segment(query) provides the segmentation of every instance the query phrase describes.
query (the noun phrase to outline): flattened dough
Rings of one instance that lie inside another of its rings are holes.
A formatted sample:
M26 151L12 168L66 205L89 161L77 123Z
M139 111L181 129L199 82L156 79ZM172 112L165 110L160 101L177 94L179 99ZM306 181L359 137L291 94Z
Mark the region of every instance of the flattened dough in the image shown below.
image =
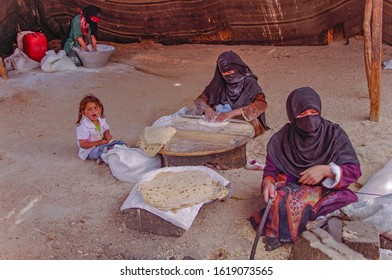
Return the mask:
M224 126L230 123L228 121L220 122L209 122L201 118L201 119L198 120L198 122L199 124L211 127L219 127Z

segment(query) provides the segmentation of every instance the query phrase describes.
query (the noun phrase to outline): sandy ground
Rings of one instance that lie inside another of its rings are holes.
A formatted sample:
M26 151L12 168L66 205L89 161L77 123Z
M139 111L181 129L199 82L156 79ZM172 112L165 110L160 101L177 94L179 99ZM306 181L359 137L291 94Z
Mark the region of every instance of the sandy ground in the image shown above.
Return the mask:
M369 177L382 167L392 156L392 120L389 115L392 98L392 82L390 70L382 70L381 118L379 123L369 121L369 101L363 60L363 43L361 38L351 38L348 45L338 41L329 46L301 47L198 45L164 46L147 42L139 44L116 45L116 52L107 66L99 69L80 68L72 72L43 73L40 69L24 72L10 72L8 81L0 80L0 118L1 122L0 171L0 259L181 259L186 256L198 259L248 259L255 234L246 220L248 216L261 208L259 189L262 172L239 169L219 172L233 184L235 198L224 202L215 202L202 208L191 228L180 237L165 237L142 233L127 229L118 210L134 185L121 182L112 176L108 166L78 160L75 127L80 99L87 93L94 93L102 100L111 131L116 139L121 139L131 146L135 144L143 128L152 124L159 116L172 114L184 106L192 106L192 102L214 75L216 57L223 51L231 49L237 52L258 76L268 100L267 119L272 130L250 142L247 148L248 158L264 161L266 144L271 135L287 122L285 103L287 95L296 87L311 86L320 94L323 102L323 116L341 125L349 135L358 154L362 167L363 175L358 182L362 186ZM291 247L287 245L272 252L265 252L260 244L256 259L286 259ZM384 45L384 60L392 57L392 47Z

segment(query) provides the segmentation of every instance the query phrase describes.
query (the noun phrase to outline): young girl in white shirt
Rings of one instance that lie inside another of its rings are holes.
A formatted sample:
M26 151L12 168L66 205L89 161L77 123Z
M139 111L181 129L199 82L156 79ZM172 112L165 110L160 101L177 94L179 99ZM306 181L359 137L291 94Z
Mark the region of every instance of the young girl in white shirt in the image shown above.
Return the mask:
M105 119L104 112L104 108L100 100L92 94L88 94L80 102L78 119L76 123L77 124L76 131L79 149L79 157L83 160L89 159L101 161L101 156L104 151L109 149L116 145L126 145L123 141L119 140L114 141L112 136L109 130L109 126Z

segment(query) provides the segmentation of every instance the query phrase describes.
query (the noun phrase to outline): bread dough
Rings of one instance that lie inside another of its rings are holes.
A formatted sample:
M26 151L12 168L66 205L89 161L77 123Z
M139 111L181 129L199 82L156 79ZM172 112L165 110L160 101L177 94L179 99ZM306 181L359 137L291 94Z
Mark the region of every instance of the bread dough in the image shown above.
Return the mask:
M230 123L228 121L218 122L209 122L202 118L198 120L198 123L205 126L214 127L219 127L224 126Z
M145 128L143 132L138 141L137 146L144 150L147 155L153 158L164 146L168 144L176 132L176 130L174 127L164 126L150 126Z
M166 126L147 126L149 127L145 127L143 135L144 135L146 141L150 144L165 144L169 143L171 139L174 135L176 133L176 129L174 127Z

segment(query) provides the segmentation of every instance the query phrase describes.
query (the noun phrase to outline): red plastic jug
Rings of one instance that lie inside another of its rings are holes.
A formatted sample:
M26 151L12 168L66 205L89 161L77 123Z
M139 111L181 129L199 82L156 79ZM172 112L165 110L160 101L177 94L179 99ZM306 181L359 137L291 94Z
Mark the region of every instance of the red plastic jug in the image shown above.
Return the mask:
M23 38L23 45L24 53L30 58L38 62L40 62L45 55L47 50L47 40L46 35L40 32L33 32L35 33L30 33L25 35Z

